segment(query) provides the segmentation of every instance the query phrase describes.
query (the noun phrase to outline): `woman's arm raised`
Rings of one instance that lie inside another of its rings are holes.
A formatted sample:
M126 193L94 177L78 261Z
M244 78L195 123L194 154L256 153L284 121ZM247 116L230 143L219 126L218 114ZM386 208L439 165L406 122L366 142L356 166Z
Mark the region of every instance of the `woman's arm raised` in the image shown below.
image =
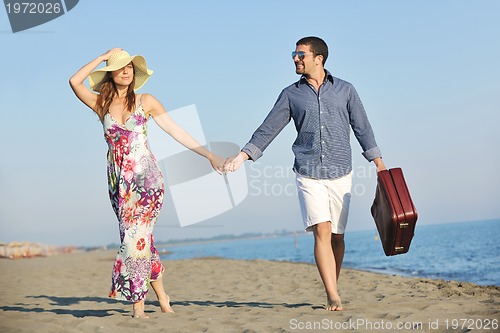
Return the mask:
M93 92L84 85L84 81L97 66L102 62L108 60L111 55L116 52L122 50L119 48L113 48L90 62L77 71L69 80L70 85L76 96L86 105L90 108L94 109L97 98L97 94Z
M214 155L203 146L197 142L194 138L172 120L160 102L154 97L148 94L144 94L142 98L143 106L146 114L151 115L160 128L161 128L174 139L185 147L202 156L208 159L216 172L222 174L225 159Z

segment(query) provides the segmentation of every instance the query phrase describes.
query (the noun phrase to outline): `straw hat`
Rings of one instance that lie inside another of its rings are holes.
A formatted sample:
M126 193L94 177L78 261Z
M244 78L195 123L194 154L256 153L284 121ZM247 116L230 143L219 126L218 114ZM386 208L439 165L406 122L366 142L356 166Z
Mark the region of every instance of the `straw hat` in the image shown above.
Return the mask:
M135 83L134 90L137 90L142 87L149 78L153 71L147 68L145 58L139 55L131 56L126 51L122 50L112 54L106 62L106 66L91 73L88 78L90 87L93 91L99 92L106 72L121 69L131 62L133 63L135 74Z

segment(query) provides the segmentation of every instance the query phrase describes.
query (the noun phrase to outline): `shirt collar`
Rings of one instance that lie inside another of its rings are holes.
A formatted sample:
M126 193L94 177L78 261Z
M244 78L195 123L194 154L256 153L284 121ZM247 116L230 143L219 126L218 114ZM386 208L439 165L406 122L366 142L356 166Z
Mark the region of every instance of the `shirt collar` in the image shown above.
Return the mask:
M325 82L327 80L331 82L333 85L334 81L334 78L332 74L327 70L325 68L325 74L326 74L325 78ZM299 83L307 83L307 80L305 76L303 74L298 82Z

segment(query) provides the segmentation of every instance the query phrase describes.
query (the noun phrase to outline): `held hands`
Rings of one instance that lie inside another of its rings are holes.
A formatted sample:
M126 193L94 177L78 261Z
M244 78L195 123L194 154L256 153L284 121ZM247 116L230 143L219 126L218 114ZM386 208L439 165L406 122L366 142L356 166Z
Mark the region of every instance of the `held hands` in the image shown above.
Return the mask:
M208 158L214 170L221 176L224 170L224 165L225 159L221 157L211 154L210 154L209 158Z
M243 163L245 161L249 159L248 155L244 152L240 152L239 154L233 157L231 157L227 158L224 164L224 172L233 172L237 170Z
M225 159L211 153L208 158L213 168L217 173L221 174L229 172L233 172L237 170L243 163L245 161L249 159L248 155L241 151L238 155Z

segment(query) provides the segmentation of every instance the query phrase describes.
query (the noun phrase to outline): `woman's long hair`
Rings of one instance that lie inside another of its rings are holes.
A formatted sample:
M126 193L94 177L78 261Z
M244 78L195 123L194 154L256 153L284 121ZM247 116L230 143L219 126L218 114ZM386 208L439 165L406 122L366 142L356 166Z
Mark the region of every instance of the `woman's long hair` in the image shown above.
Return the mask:
M105 115L108 111L111 103L114 97L118 95L117 91L116 86L111 76L111 72L106 72L96 102L95 111L102 123ZM132 112L135 107L135 102L136 102L134 89L135 83L135 67L134 72L133 79L131 83L128 87L126 95L126 106L128 111Z

